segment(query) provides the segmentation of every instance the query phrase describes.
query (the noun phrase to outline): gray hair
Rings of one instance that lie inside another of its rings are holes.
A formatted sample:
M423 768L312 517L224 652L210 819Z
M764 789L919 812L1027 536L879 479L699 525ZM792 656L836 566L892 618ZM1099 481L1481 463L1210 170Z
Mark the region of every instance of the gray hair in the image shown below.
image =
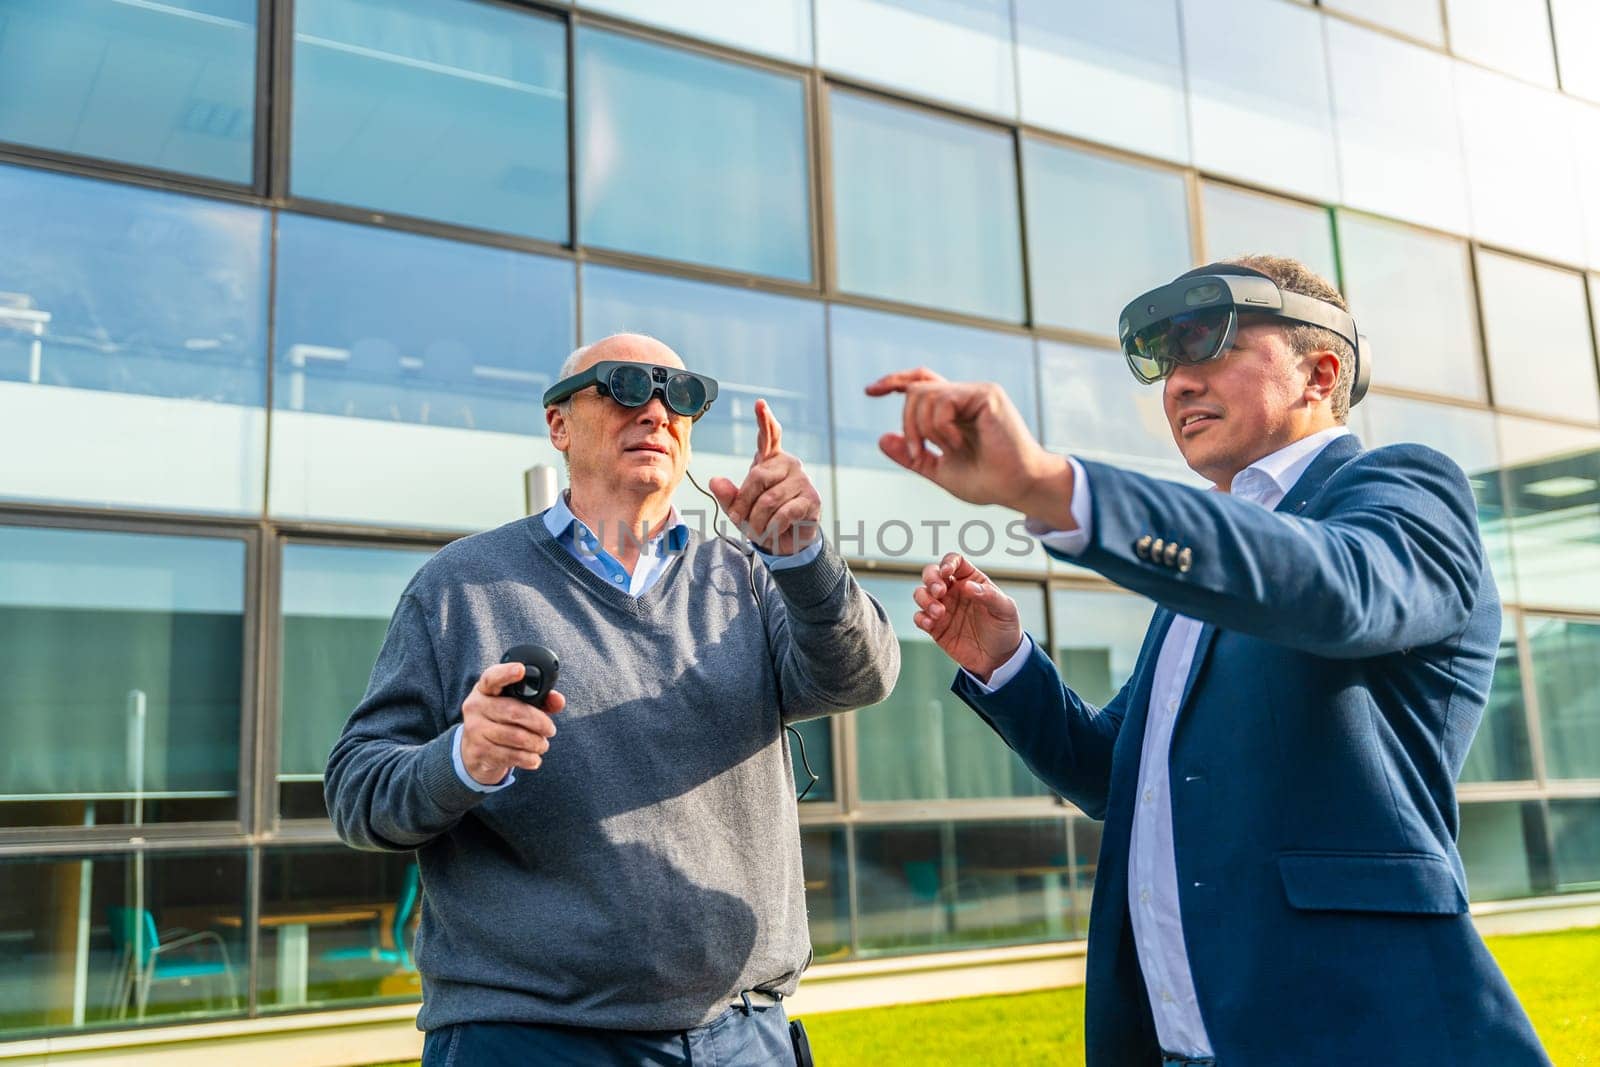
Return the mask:
M557 372L556 381L561 381L575 374L580 366L595 347L604 341L578 347L567 356ZM565 412L570 412L571 396L553 406Z

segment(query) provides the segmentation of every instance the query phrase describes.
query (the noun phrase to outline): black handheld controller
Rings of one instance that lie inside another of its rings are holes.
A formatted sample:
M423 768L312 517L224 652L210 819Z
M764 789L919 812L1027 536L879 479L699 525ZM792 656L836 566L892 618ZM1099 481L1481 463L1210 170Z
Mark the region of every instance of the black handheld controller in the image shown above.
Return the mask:
M542 707L546 698L555 686L559 669L559 659L553 651L543 646L534 644L522 644L509 649L502 658L501 663L522 662L525 668L524 678L503 688L500 695L511 697L535 707Z

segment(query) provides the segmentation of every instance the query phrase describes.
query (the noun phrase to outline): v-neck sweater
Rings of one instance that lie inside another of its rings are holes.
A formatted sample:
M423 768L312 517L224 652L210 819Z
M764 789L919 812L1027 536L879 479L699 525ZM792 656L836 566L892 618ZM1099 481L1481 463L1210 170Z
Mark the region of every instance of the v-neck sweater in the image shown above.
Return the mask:
M883 608L859 587L831 545L807 565L771 573L726 542L694 536L659 581L640 597L614 588L581 564L533 517L459 540L426 562L401 597L366 693L332 752L325 779L329 811L342 838L358 848L417 852L425 893L415 955L423 984L422 1029L475 1021L529 1022L635 1030L682 1029L708 1023L747 990L792 993L810 957L795 789L783 724L873 704L885 698L899 674L899 647ZM561 658L558 688L568 700L543 765L497 793L476 793L458 779L450 757L451 732L480 673L521 642L547 645Z

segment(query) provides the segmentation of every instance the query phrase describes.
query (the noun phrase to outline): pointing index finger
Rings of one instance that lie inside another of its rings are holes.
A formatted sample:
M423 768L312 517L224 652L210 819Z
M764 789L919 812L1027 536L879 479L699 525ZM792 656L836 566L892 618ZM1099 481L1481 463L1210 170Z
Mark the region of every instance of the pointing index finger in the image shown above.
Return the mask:
M755 408L758 424L757 461L770 458L781 451L781 426L766 399L758 399Z

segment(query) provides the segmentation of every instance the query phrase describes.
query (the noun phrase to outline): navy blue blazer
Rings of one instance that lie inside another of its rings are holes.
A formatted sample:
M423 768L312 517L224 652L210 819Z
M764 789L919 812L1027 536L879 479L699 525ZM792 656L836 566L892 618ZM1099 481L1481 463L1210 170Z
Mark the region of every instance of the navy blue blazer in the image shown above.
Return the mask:
M1327 445L1274 512L1241 500L1086 461L1094 509L1091 544L1080 557L1064 557L1158 603L1129 683L1103 708L1080 700L1039 650L1012 681L990 696L959 674L954 690L1015 749L1039 778L1104 825L1090 924L1086 998L1088 1064L1094 1067L1158 1064L1159 1050L1128 914L1128 857L1141 749L1157 656L1175 611L1204 622L1169 753L1174 845L1184 934L1201 1012L1220 1067L1371 1063L1499 1067L1548 1063L1528 1019L1470 921L1454 786L1486 704L1500 635L1500 603L1477 528L1475 504L1465 475L1448 457L1418 445L1366 450L1350 435Z

